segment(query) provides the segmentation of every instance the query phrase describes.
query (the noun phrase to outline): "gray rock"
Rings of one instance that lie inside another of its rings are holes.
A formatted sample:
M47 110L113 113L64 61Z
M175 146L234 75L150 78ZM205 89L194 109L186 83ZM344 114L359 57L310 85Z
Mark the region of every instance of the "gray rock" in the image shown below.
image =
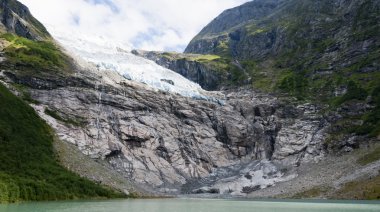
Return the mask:
M311 104L301 105L282 104L276 97L251 91L225 92L224 105L202 100L197 100L155 91L147 89L145 85L126 80L122 76L109 78L106 72L76 74L76 78L66 78L65 81L51 79L47 80L9 74L5 74L10 80L30 86L32 98L41 103L39 113L56 131L60 139L76 145L81 152L94 158L108 161L114 169L130 180L150 187L150 190L178 193L185 190L182 187L190 182L196 182L200 179L216 175L220 179L226 176L222 170L233 165L239 168L229 174L236 182L228 180L215 181L214 188L221 189L225 185L233 183L235 195L242 195L247 192L243 187L256 187L254 183L247 183L243 176L250 172L247 166L238 165L249 161L272 160L275 164L266 167L278 170L276 163L290 166L322 157L324 153L322 146L325 135L324 130L327 125L323 125L322 118L318 114L318 108ZM82 120L83 126L76 126L56 120L43 112L43 108L49 108L68 118ZM276 178L263 179L262 187L271 186L276 182L287 179L279 171ZM192 185L193 190L201 187L202 181ZM246 168L246 172L240 175L240 170ZM252 168L252 175L256 170Z
M19 36L34 40L42 40L50 37L50 36L45 27L37 20L32 16L29 10L26 6L15 0L0 0L0 8L1 6L0 15L0 28L5 28L6 31L17 34Z

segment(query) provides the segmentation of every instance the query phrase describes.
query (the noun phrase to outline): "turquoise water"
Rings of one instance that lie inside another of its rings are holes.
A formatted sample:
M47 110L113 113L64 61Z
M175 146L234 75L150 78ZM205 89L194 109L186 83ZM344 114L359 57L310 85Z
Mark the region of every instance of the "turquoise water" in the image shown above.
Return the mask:
M106 211L129 212L302 212L357 212L380 212L380 202L343 201L339 202L328 201L308 202L304 201L300 202L292 201L250 201L228 200L177 199L146 199L142 200L122 200L100 201L75 201L53 202L40 202L0 205L0 212L89 212L101 212Z

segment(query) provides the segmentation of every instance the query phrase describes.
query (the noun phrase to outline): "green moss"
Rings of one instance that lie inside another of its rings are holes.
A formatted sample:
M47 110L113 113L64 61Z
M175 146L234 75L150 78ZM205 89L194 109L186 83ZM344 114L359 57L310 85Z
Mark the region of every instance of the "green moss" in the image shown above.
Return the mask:
M368 95L367 91L359 86L358 84L353 81L352 80L348 82L347 91L343 96L335 100L334 104L336 106L340 105L348 101L353 100L365 100Z
M270 29L269 27L263 28L258 26L254 23L247 25L245 28L247 32L247 35L250 36L255 36L259 34L268 32Z
M8 91L4 86L0 84L0 202L10 202L40 200L75 199L84 198L107 198L122 197L122 194L102 187L88 180L84 179L62 167L58 162L52 146L53 138L52 131L44 121L40 119L33 109L20 99Z
M39 103L40 105L40 103L32 98L30 93L26 87L20 84L13 83L12 85L13 87L14 88L19 92L22 99L27 102L38 105Z
M360 127L361 120L361 116L347 116L349 117L344 117L340 118L337 122L331 123L330 130L328 136L324 142L328 147L333 149L334 150L338 150L342 147L341 146L339 142L348 137L346 136L353 133L355 133L356 128Z
M367 134L372 137L376 137L376 136L380 135L380 84L379 86L375 88L372 92L371 96L372 100L372 104L374 107L372 110L365 114L362 118L364 122L362 126L355 129L355 133L362 135L366 135Z
M75 119L76 120L69 118L64 118L58 114L58 112L51 110L47 108L44 111L44 113L54 118L59 121L63 122L63 123L79 127L82 127L84 125L84 121L79 118Z
M345 103L365 103L369 94L379 85L380 77L379 63L380 53L379 45L375 41L379 39L380 24L379 26L378 6L373 3L376 1L366 1L353 5L352 9L334 7L331 1L316 2L311 0L305 1L290 1L266 17L250 20L216 34L206 34L196 39L219 41L218 45L212 50L215 54L235 60L239 60L245 71L232 66L225 68L230 76L229 85L246 85L251 82L253 88L261 91L284 94L295 97L299 100L326 104L330 106L326 111L336 110ZM353 133L363 135L378 136L380 132L379 111L378 107L374 107L361 117L343 117L343 119L356 122L342 130L336 139L341 138L346 133ZM338 96L344 87L348 88L347 94ZM254 52L252 45L264 51ZM362 46L363 48L359 50L354 46ZM349 16L345 15L346 11L350 11ZM235 36L234 32L239 32L239 36ZM239 53L232 57L235 52Z
M211 61L216 60L221 58L221 57L217 55L213 55L208 54L204 55L197 55L193 57L190 57L189 60L198 61Z
M161 55L165 58L171 60L176 59L179 54L174 52L163 52Z
M355 181L347 183L340 189L330 196L330 198L339 199L348 199L369 200L379 200L380 198L380 175L366 180Z
M214 52L216 52L214 53L223 57L230 58L231 56L231 54L229 46L229 41L227 39L219 41L218 45L216 47Z
M323 53L323 52L334 44L336 43L336 40L331 38L328 38L324 39L320 41L316 41L313 45L317 52Z
M361 5L357 11L354 21L352 29L354 36L355 40L362 41L379 35L380 27L378 23L378 17L376 17L376 14L378 14L378 7L374 5L373 4L374 1L366 1L361 4Z
M305 72L301 72L287 71L282 74L282 79L279 81L278 88L283 91L295 96L299 99L304 99L307 94L306 88L307 90L309 83L306 76L305 77Z
M376 148L369 153L368 153L364 155L356 161L361 165L363 165L363 166L373 162L376 161L380 160L380 146Z
M317 186L308 190L300 192L291 197L291 198L296 199L304 199L315 198L319 197L323 194L328 191L328 188L326 188L321 186Z
M234 64L230 63L232 64L229 64L228 69L227 68L229 75L230 73L230 79L229 77L230 82L228 82L232 85L240 85L246 80L250 77L248 76L247 76L246 72L239 67Z
M8 33L0 35L0 38L7 40L11 44L4 49L6 56L10 62L18 66L34 68L35 69L51 70L62 69L68 69L68 59L58 48L58 47L49 41L34 41L21 37Z

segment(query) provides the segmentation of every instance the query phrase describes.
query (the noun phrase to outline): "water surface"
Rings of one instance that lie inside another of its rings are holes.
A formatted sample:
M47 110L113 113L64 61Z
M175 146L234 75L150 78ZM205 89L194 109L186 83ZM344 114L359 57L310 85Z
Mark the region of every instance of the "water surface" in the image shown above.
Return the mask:
M380 202L360 201L253 201L231 200L187 199L144 199L142 200L121 200L99 201L74 201L52 202L38 202L14 204L4 205L0 205L0 212L101 212L105 211L130 212L302 212L352 212L380 212Z

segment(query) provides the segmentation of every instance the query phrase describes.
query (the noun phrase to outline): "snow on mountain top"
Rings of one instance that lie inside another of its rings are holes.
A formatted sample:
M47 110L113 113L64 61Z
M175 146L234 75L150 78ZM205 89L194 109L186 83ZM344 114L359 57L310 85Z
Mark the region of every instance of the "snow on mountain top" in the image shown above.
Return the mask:
M97 36L89 36L74 32L63 32L49 26L49 30L53 37L59 42L71 53L85 61L94 64L100 72L107 70L116 71L127 79L143 83L154 88L165 91L178 94L189 97L204 99L209 99L201 93L206 93L199 85L172 71L156 64L152 61L134 55L130 52L132 48L128 45L112 42L103 37Z

